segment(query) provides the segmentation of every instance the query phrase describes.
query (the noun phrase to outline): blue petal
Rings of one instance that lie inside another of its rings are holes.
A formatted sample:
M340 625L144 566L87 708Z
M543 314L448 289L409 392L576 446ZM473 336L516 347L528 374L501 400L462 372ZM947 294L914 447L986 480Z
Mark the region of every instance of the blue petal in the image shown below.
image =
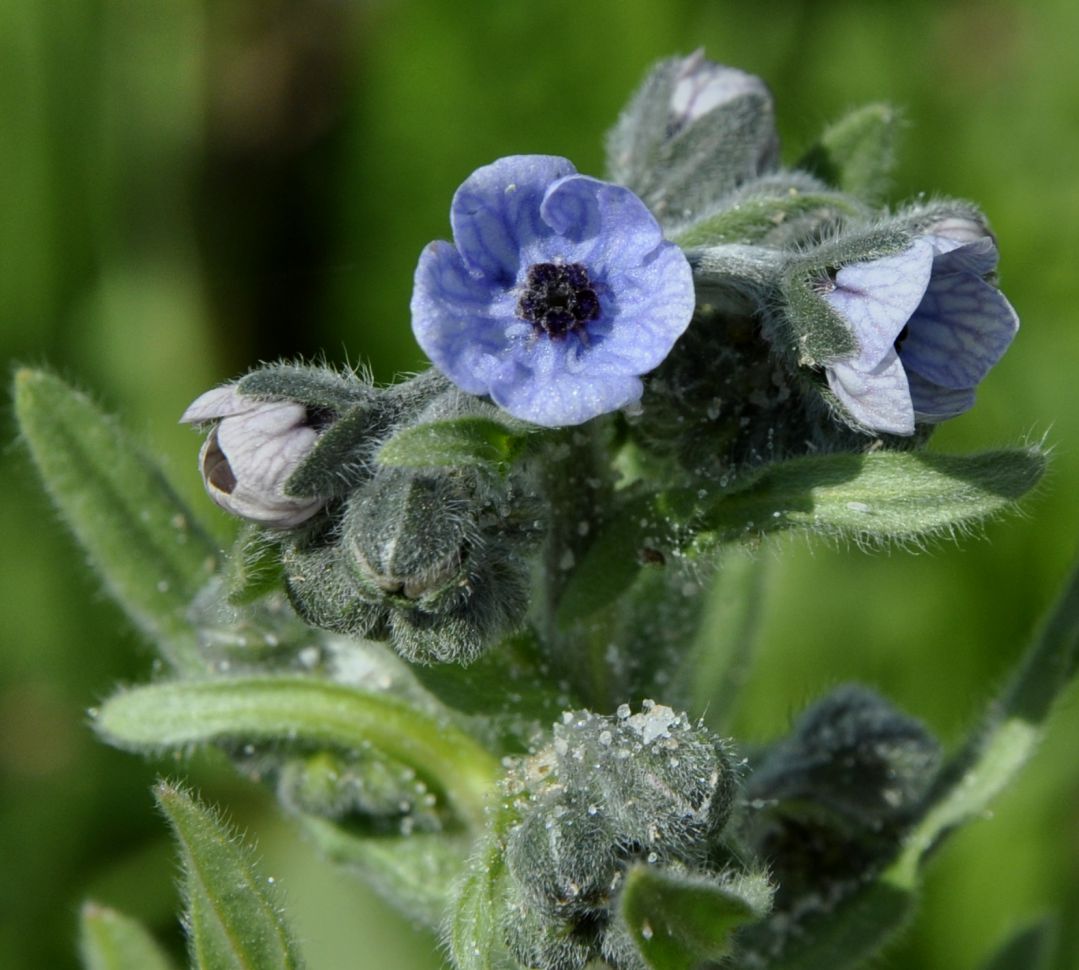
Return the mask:
M857 364L863 371L872 369L888 356L898 335L919 304L929 284L933 261L933 248L927 241L920 239L898 254L845 266L837 272L834 289L824 294L824 298L850 325L860 348Z
M907 368L920 374L934 384L954 390L971 388L981 381L1011 343L1019 324L1017 315L1002 293L979 276L969 272L953 273L935 273L923 300L909 322L909 333L901 345L900 355Z
M894 350L873 368L864 370L854 364L838 362L831 365L825 370L829 385L846 410L856 421L867 429L899 435L911 435L914 430L914 413L906 374Z
M440 241L432 243L423 250L416 271L411 306L413 331L420 346L435 365L464 391L474 394L487 394L489 376L496 359L508 350L512 339L507 330L514 323L512 294L470 273L459 253L450 243Z
M556 345L551 341L541 341L536 343L541 352L529 362L534 368L528 367L520 358L516 362L519 371L491 388L491 395L495 403L517 418L550 427L570 426L582 423L596 416L622 408L639 400L644 386L639 378L631 374L597 374L588 363L582 366L580 358L576 360L577 366L567 366L566 361L557 359L571 344Z
M553 156L528 155L506 157L476 170L458 189L451 204L451 224L455 242L468 269L509 286L516 280L520 267L520 249L532 241L551 234L551 229L539 218L540 205L551 182L577 171L568 160Z
M542 203L540 211L542 219L557 235L558 244L566 247L566 241L577 244L559 253L565 260L586 264L592 277L608 275L613 269L633 266L645 259L663 242L662 231L654 217L641 200L628 189L581 175L574 175L562 179L551 185Z
M941 236L932 235L925 238L934 248L937 255L934 264L934 273L943 272L969 272L983 277L994 271L999 260L998 250L992 237L985 236L967 243Z
M682 251L674 244L664 242L643 261L612 274L607 283L616 296L610 304L610 328L589 352L588 365L599 373L616 372L645 373L657 367L665 358L691 321L696 301L691 269Z
M923 422L936 423L959 415L969 410L973 405L975 397L975 388L955 389L945 388L932 383L914 372L908 371L907 376L916 419Z

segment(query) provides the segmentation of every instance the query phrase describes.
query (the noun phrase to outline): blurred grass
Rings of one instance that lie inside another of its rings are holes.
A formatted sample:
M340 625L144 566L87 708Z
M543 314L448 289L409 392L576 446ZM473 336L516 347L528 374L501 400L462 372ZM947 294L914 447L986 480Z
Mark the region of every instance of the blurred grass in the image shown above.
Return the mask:
M1079 178L1072 168L1079 151L1079 7L1065 0L927 3L620 0L479 3L475 0L292 0L138 3L133 0L0 0L0 354L6 360L49 365L94 392L161 454L180 487L223 535L229 526L202 500L193 462L196 441L175 420L194 395L259 360L299 354L369 362L381 380L423 364L407 326L411 276L421 246L448 233L448 199L466 174L497 156L531 151L567 155L585 172L602 172L602 134L653 59L703 46L712 58L759 73L774 87L787 158L794 158L823 123L864 100L888 100L904 109L909 124L893 199L924 192L968 196L985 206L1000 240L1002 282L1024 321L1017 344L984 385L977 410L941 429L935 449L970 451L1046 434L1056 453L1050 479L1020 517L989 525L984 539L937 546L928 555L874 554L791 541L762 554L775 561L764 647L745 694L738 727L749 741L777 735L808 700L833 683L854 678L878 686L949 739L956 739L1009 666L1067 568L1079 539L1078 327ZM147 790L156 768L93 744L82 713L118 681L145 678L152 659L97 588L53 518L21 451L10 448L0 469L2 638L0 683L0 967L73 967L76 906L87 893L131 911L174 939L171 857ZM1079 715L1072 694L1039 758L992 817L959 836L931 869L925 905L914 931L879 964L897 970L970 969L1015 928L1048 909L1063 914L1062 969L1079 950ZM227 803L260 840L268 864L287 889L314 968L438 966L434 949L343 876L317 863L269 811L267 799L204 758L192 770L207 799Z

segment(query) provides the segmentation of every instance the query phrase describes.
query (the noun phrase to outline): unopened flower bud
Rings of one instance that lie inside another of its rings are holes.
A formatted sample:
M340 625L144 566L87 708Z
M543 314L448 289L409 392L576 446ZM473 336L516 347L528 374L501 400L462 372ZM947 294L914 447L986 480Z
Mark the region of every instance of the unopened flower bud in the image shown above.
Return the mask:
M314 447L320 433L310 425L307 408L294 402L257 400L240 394L233 385L224 385L203 394L190 405L181 418L181 423L195 424L214 423L199 455L200 469L207 492L216 503L230 513L271 528L292 529L310 518L322 507L323 499L315 496L296 496L288 494L284 486Z
M669 132L673 134L693 123L715 109L747 94L757 95L771 102L771 96L766 85L760 78L740 70L715 63L706 59L702 49L679 61L669 102Z

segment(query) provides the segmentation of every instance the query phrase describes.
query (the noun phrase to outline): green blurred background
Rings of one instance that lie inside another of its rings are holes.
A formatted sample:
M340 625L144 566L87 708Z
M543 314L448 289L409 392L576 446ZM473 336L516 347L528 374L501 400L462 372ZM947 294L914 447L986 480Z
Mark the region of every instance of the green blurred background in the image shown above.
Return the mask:
M1019 516L988 525L984 537L937 545L926 555L862 552L794 539L764 548L772 584L761 659L747 682L739 735L754 742L777 735L808 700L843 679L873 683L954 742L1004 675L1068 567L1079 539L1079 328L1079 175L1079 6L1071 0L905 3L660 0L350 0L156 0L0 0L0 355L13 362L54 367L122 415L224 538L232 527L202 496L193 461L198 441L175 420L197 393L259 361L293 354L369 363L380 380L422 365L407 322L412 270L422 245L447 234L449 197L469 171L501 155L534 152L568 155L584 173L602 174L602 135L653 60L703 46L711 58L759 73L773 86L788 161L845 108L877 98L902 106L908 122L894 200L924 192L968 196L984 205L1000 238L1002 283L1024 321L1017 343L984 385L975 411L941 429L933 448L965 451L1046 436L1056 452L1050 478ZM104 595L54 517L22 450L12 443L0 467L0 967L74 967L76 907L87 894L135 913L178 945L171 851L147 790L156 772L189 775L257 838L266 868L282 883L313 968L431 968L441 964L432 939L414 931L349 878L312 858L262 794L210 757L150 765L95 744L84 713L118 682L145 679L153 658ZM918 924L878 965L925 970L972 969L1012 930L1048 911L1062 915L1061 968L1079 966L1079 719L1073 691L1022 784L948 846L931 868ZM16 436L6 409L5 444Z

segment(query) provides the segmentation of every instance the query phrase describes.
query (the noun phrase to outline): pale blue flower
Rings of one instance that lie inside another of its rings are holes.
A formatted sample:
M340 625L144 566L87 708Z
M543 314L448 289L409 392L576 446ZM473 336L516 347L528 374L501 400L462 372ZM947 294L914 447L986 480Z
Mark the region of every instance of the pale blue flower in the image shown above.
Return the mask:
M466 393L488 396L513 416L544 426L568 426L634 404L643 392L640 377L660 364L690 321L696 303L691 270L679 247L664 240L659 225L641 201L626 188L577 174L569 160L550 156L509 156L475 171L458 190L450 207L454 244L437 240L424 249L416 271L411 310L415 337L437 368Z
M1018 329L1018 316L1002 293L986 278L995 268L999 257L994 240L986 234L973 239L967 235L923 234L898 254L843 266L823 297L851 327L860 349L856 356L827 363L828 384L850 416L867 429L899 435L912 435L916 422L934 423L961 414L973 405L976 386L1004 353Z

